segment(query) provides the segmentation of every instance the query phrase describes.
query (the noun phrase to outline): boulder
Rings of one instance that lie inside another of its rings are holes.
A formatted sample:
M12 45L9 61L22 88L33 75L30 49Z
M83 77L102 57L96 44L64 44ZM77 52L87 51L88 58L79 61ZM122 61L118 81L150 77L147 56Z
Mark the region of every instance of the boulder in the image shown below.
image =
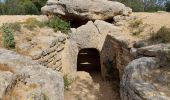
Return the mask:
M29 57L20 55L12 51L7 50L3 49L0 49L0 95L0 99L3 98L3 100L8 100L6 99L13 100L28 100L29 97L31 100L44 100L44 98L48 98L50 100L64 100L64 86L63 77L61 74L61 73L54 71L51 69L45 68L45 66L41 66L41 65L34 61ZM12 98L17 98L15 99L10 99Z
M134 60L127 65L124 71L125 72L121 81L120 87L121 99L124 100L169 100L170 98L166 95L160 91L156 90L159 89L153 84L150 82L156 77L152 77L150 79L152 80L148 80L144 77L148 76L148 77L150 76L150 72L152 71L160 68L157 59L153 57L144 57Z
M10 84L12 80L12 75L14 75L10 72L6 71L7 72L1 72L0 70L0 100L2 100L2 98L8 85Z
M51 14L58 15L66 19L71 20L96 20L98 19L103 20L112 19L114 16L119 15L129 15L132 11L132 9L128 7L127 7L123 4L115 1L101 0L48 0L46 5L41 9L43 14L47 14L47 15Z

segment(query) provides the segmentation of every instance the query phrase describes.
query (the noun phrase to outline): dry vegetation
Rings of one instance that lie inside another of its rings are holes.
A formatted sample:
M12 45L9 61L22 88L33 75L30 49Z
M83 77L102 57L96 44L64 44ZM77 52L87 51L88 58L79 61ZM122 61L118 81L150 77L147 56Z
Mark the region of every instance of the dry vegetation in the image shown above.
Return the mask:
M28 86L26 85L22 82L17 82L17 83L14 88L13 86L13 90L10 91L10 93L8 93L4 96L3 100L33 100L34 96L35 95L37 94L33 94L29 97L31 98L25 98L29 96L27 95L32 92L32 90L33 92L35 88L36 89L38 87L37 84L31 84Z
M137 35L141 35L139 34L143 32L146 25L143 24L143 20L141 19L137 19L137 18L129 22L130 31L132 34L132 35L136 36Z
M164 26L162 27L155 33L153 33L155 32L151 33L150 41L154 43L169 43L170 41L170 28L168 28Z

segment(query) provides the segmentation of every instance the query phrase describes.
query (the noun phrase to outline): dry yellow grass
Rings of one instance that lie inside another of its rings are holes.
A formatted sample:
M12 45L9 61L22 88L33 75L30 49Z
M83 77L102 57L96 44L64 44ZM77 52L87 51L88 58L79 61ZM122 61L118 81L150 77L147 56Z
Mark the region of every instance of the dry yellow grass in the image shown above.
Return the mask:
M27 97L30 92L31 94L31 90L32 91L39 86L36 85L38 84L31 84L28 86L21 82L18 82L17 85L15 85L14 89L11 90L9 94L5 95L3 98L3 100L27 100L28 98Z

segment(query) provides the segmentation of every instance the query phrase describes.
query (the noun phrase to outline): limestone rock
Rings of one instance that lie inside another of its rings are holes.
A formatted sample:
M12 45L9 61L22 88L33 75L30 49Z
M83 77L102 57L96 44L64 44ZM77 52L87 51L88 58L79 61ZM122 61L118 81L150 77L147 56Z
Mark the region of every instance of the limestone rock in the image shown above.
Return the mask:
M97 47L96 43L97 45L99 42L98 37L99 39L100 33L99 35L99 31L96 27L92 21L90 21L85 25L83 25L78 28L74 30L72 28L72 31L70 35L70 39L76 41L78 44L79 45L83 48L86 48L88 46L94 47L93 46Z
M123 100L169 100L170 98L165 95L160 94L156 87L152 84L144 79L144 77L149 75L150 71L154 70L155 69L159 68L158 62L156 58L148 57L144 57L135 60L129 63L125 70L125 72L123 76L123 78L121 82L120 88L121 98Z
M14 75L10 72L6 71L7 72L1 72L0 70L0 100L2 100L2 98L8 85L10 84L12 80L12 75Z
M115 1L101 0L48 0L46 5L41 9L43 14L50 14L59 15L63 17L64 18L71 20L97 20L95 19L106 20L112 18L117 15L128 15L132 12L131 8L127 7L123 4Z
M63 78L61 74L61 73L54 71L51 69L45 68L45 66L42 66L38 64L38 63L34 61L29 57L20 55L12 51L7 50L3 49L0 49L0 64L8 66L8 69L13 69L14 71L13 70L14 75L11 73L6 71L0 72L0 88L0 96L4 95L4 98L7 98L11 100L11 98L17 98L24 100L25 100L30 93L34 93L35 90L39 90L40 91L50 99L48 100L64 100L64 87ZM12 95L13 93L17 93L20 95ZM42 98L41 93L40 93L38 97ZM40 99L32 99L35 100L42 100ZM23 98L19 98L20 96L24 97ZM25 89L28 89L26 92ZM23 91L19 93L18 92L20 91Z
M170 45L170 44L156 44L158 45L153 45L140 48L139 48L137 52L140 54L147 56L155 56L155 57L159 55L161 54L159 53L165 53L169 51Z
M47 95L43 94L41 90L36 90L32 92L28 95L27 99L28 97L28 100L48 100L49 98L45 96Z

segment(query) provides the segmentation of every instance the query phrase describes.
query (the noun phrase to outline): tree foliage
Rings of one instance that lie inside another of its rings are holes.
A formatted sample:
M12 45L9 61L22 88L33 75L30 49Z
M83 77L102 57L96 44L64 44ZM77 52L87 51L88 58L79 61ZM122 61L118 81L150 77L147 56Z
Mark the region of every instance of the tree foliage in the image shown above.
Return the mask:
M32 14L36 15L41 14L41 7L44 6L47 0L4 0L6 1L2 3L1 1L0 6L0 14L3 15L24 15L29 14L34 15Z
M166 7L166 11L169 12L170 12L170 2L167 2Z
M165 7L160 6L155 3L155 0L143 0L145 1L141 0L112 0L114 1L118 1L126 5L127 6L132 8L134 12L153 12L161 10L165 10Z

